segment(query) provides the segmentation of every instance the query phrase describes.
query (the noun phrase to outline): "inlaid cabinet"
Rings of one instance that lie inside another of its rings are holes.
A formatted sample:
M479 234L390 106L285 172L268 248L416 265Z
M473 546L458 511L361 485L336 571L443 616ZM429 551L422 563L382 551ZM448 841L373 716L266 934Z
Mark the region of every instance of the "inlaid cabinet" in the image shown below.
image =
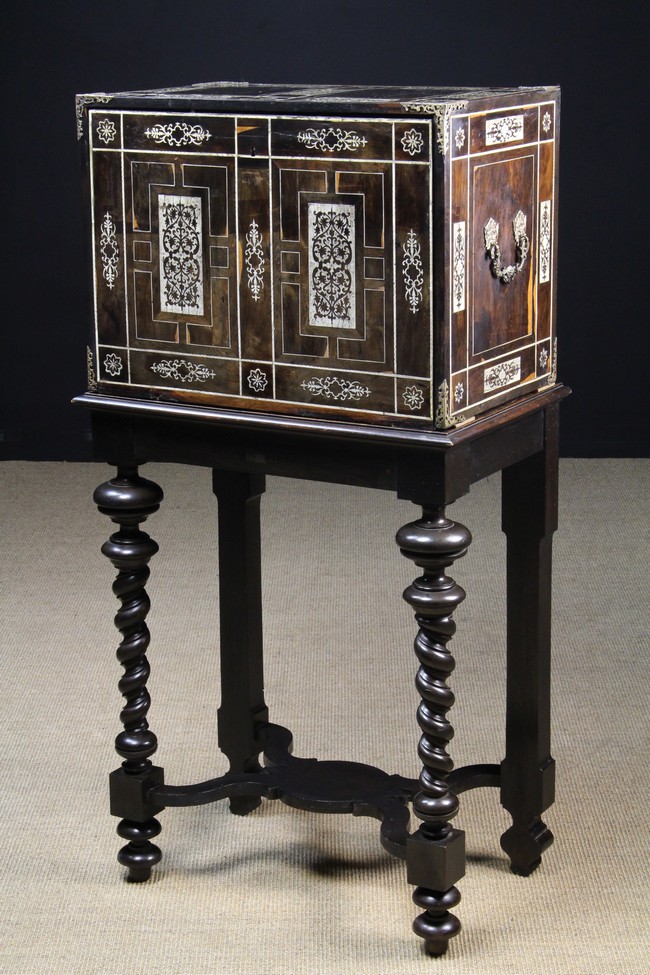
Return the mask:
M118 395L313 416L350 416L365 422L402 424L443 429L461 424L499 404L555 382L556 201L559 113L557 88L496 90L313 88L221 84L128 94L81 96L78 105L90 195L95 327L90 349L95 388Z

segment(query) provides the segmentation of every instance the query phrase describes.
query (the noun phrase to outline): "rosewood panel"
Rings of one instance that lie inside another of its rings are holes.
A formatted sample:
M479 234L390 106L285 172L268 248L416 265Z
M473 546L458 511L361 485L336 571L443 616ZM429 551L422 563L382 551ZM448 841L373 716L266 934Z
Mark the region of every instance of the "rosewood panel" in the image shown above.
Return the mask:
M473 259L471 299L471 334L469 338L469 360L472 364L494 356L513 343L528 339L534 331L535 299L533 285L533 258L529 259L509 283L505 284L491 273L485 247L485 228L489 220L495 220L499 229L499 240L504 262L515 264L513 229L513 219L522 212L529 238L534 240L536 223L535 186L535 155L528 149L516 156L511 155L482 157L470 165L470 193L472 204L470 228Z

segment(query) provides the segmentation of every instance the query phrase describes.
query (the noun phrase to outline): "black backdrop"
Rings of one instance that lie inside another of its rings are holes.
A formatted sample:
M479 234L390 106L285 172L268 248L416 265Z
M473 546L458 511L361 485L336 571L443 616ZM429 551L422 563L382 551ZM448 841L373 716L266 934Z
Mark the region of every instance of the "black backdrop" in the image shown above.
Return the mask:
M85 388L85 351L88 322L74 104L74 93L160 87L217 80L314 83L488 86L562 84L558 311L559 377L575 391L563 407L562 451L569 456L647 456L650 452L650 380L647 306L649 213L647 203L648 55L644 37L645 5L629 0L609 3L447 0L312 0L277 2L258 0L113 0L109 3L17 1L3 18L2 276L0 458L83 459L91 455L85 415L68 401Z

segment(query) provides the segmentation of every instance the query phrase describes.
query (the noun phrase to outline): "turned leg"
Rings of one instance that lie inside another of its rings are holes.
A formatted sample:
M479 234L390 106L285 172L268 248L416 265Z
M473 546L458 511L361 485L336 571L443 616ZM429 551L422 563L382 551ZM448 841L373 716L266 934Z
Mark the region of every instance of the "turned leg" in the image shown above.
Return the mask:
M456 665L447 645L456 630L451 616L455 608L465 597L464 590L445 574L445 569L466 553L472 537L465 527L446 518L443 507L424 508L422 518L403 527L396 535L402 553L424 571L405 591L404 597L414 610L419 629L414 646L420 665L415 681L422 700L416 715L422 732L418 752L424 766L419 779L420 789L413 801L413 810L422 823L407 841L407 881L417 886L412 899L424 911L414 922L414 931L423 939L428 955L441 955L447 950L449 939L460 931L460 922L449 910L460 902L460 893L454 885L465 873L464 833L453 828L450 823L458 810L458 800L446 780L454 765L446 750L454 732L446 716L455 701L446 681Z
M268 712L264 702L262 620L260 522L260 500L265 488L265 476L215 470L213 474L213 489L218 501L219 517L219 571L221 670L221 703L218 713L219 746L229 760L232 773L260 770L259 757L261 745L257 731L259 723L268 721ZM245 815L260 804L259 798L234 797L229 800L232 813Z
M111 813L122 818L117 828L118 834L128 841L118 855L119 862L128 868L128 879L135 882L147 880L154 865L161 860L161 851L150 841L160 833L160 823L153 817L165 807L147 801L147 791L153 786L163 784L163 769L153 766L150 757L157 750L157 740L146 720L151 700L145 685L150 674L146 654L150 637L145 621L150 605L145 586L149 575L148 562L158 550L157 544L145 533L139 530L139 524L158 509L163 496L160 488L152 482L139 477L135 467L118 468L117 476L96 488L94 499L102 513L106 514L120 527L101 548L119 572L112 589L121 604L114 621L123 638L117 652L117 658L126 670L118 686L126 701L120 716L124 729L115 740L116 750L123 760L121 768L112 773L110 779Z
M557 407L547 411L545 445L541 452L504 470L502 483L503 529L507 537L507 687L506 754L501 769L501 802L512 816L513 824L501 838L501 846L511 859L511 868L516 874L527 875L539 865L542 854L554 839L540 816L552 803L554 798L554 762L550 753L550 689L552 536L557 524Z

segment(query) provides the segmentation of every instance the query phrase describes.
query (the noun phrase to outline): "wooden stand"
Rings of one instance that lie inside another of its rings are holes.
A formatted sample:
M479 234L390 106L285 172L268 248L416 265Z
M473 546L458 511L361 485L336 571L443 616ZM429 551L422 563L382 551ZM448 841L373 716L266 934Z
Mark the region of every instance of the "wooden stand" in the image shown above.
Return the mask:
M117 467L117 475L95 491L95 502L119 527L102 549L119 572L112 589L121 603L115 622L123 637L117 655L125 670L119 686L126 701L120 716L124 728L115 741L123 766L111 774L111 812L121 819L117 832L128 842L118 855L132 881L145 881L162 854L151 841L161 832L156 816L167 806L195 805L228 798L232 812L245 815L267 797L310 811L354 813L381 819L380 842L390 853L405 859L415 902L423 911L413 925L430 955L442 955L461 924L451 911L461 898L455 885L465 872L464 834L452 827L460 793L474 787L497 786L513 823L500 840L515 873L526 875L535 869L553 838L541 817L554 800L554 763L550 753L550 641L552 536L557 522L558 409L568 389L556 385L456 430L443 433L137 402L89 395L77 399L91 410L96 454ZM263 695L262 619L259 514L265 474L327 481L389 490L421 507L423 516L397 531L400 552L417 566L420 574L404 593L419 627L415 640L422 772L416 781L356 763L292 758L290 731L269 722ZM162 490L138 475L138 467L150 460L212 467L219 512L222 701L218 717L219 744L231 764L227 775L189 786L166 785L163 770L152 763L158 740L149 728L147 594L148 564L158 546L139 526L161 505ZM448 644L456 629L451 615L466 594L445 571L466 552L472 537L465 527L447 518L445 507L469 491L472 483L503 469L503 529L507 537L507 683L506 754L501 765L477 765L455 770L446 748L454 732L447 716L455 700L447 682L455 663ZM409 834L409 801L421 825Z

